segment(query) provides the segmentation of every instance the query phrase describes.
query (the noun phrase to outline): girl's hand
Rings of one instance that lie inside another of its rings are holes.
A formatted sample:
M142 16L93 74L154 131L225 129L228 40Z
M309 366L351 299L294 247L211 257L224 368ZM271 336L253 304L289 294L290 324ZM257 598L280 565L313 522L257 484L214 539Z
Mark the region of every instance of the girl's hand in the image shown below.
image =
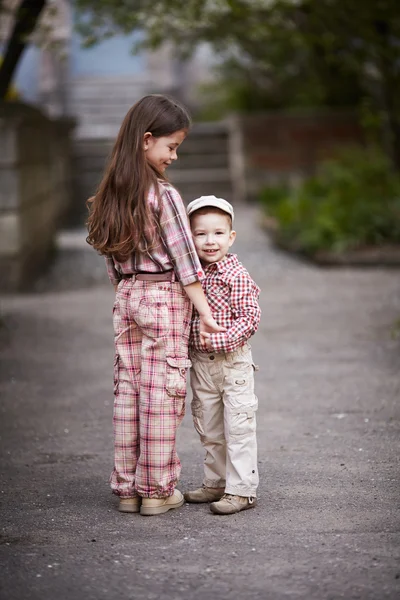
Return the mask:
M210 315L200 315L200 332L212 333L225 332L226 328L218 325L214 318Z
M210 339L210 334L213 333L223 332L226 331L226 328L219 326L215 319L210 315L204 315L200 317L200 339L202 344L209 350L211 350Z
M210 352L212 352L213 348L212 348L210 336L211 334L203 332L203 333L200 334L200 337L201 343L204 349Z

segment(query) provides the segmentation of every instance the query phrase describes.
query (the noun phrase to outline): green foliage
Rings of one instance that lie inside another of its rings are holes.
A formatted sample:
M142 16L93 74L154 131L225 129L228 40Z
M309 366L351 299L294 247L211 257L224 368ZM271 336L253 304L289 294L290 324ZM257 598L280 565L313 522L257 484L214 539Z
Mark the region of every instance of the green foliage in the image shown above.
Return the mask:
M264 191L260 198L265 206L268 214L276 219L279 225L278 234L279 241L289 247L312 255L319 250L338 252L370 246L400 243L400 177L392 171L389 159L377 148L348 148L341 151L337 158L321 165L315 176L305 181L298 189L288 192L283 189Z
M268 212L270 212L286 198L290 193L290 188L284 184L279 185L271 186L264 188L261 192L259 197L262 204L264 204Z

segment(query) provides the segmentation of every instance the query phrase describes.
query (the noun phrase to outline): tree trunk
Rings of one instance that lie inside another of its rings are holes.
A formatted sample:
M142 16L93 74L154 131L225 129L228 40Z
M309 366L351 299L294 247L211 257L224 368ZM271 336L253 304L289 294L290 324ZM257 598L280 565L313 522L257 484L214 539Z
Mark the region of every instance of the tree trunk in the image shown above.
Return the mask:
M43 9L46 4L46 0L23 0L20 4L17 10L15 24L7 44L3 61L0 67L0 100L5 98L7 92L10 85L19 62L28 43L27 38L34 30L40 15Z

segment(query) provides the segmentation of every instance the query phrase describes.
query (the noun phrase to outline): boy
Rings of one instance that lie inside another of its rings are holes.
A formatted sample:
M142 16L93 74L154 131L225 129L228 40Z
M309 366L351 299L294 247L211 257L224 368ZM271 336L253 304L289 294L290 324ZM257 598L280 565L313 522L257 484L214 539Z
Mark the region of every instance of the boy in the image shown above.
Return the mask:
M199 332L199 315L195 312L190 336L191 384L193 393L192 412L195 427L206 451L203 487L185 494L185 500L190 503L212 502L210 507L214 514L232 514L255 506L258 481L256 427L257 398L254 393L254 367L250 347L246 342L257 330L261 312L257 301L260 290L236 256L228 253L237 235L233 228L234 212L231 204L225 200L214 196L203 196L189 203L187 210L196 249L205 272L202 284L215 319L227 331L209 334L204 347L201 343Z

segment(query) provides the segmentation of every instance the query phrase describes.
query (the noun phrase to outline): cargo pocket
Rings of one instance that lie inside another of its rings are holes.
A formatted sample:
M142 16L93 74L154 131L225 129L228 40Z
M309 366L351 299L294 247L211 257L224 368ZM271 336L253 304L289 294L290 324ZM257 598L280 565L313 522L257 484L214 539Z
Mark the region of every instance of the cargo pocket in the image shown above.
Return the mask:
M254 392L254 381L252 364L248 362L246 371L231 369L225 379L224 400L229 433L229 437L233 437L252 436L256 430L256 422L255 413L258 407L258 399Z
M177 396L186 397L186 391L187 369L191 366L191 362L187 357L177 358L168 356L166 357L167 363L167 380L166 384L167 394L172 397Z
M194 397L191 404L191 410L192 414L193 422L195 429L200 436L204 436L203 414L202 405L200 400Z
M254 434L256 430L256 420L255 415L258 405L257 397L254 397L255 403L254 401L248 406L243 406L239 409L229 409L229 432L231 437L241 437L250 436Z
M185 357L179 358L168 356L166 357L167 363L167 372L166 389L167 395L173 399L173 405L174 411L179 421L183 418L185 411L186 385L187 377L187 370L191 365L191 361Z
M234 409L251 406L252 405L257 404L257 399L254 393L254 385L253 368L251 364L248 364L246 371L230 369L227 376L225 378L225 394L229 408Z

